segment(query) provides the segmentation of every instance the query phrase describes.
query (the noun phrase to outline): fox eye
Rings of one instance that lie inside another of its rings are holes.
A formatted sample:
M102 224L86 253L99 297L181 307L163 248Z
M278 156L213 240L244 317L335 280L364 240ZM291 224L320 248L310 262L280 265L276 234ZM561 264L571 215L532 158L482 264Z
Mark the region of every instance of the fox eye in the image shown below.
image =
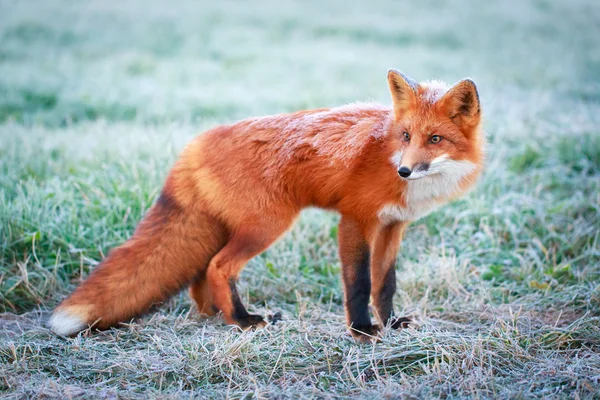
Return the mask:
M442 137L438 135L433 135L430 139L430 143L434 144L439 143L442 139Z
M408 132L404 132L403 134L405 142L406 141L410 141L410 134Z

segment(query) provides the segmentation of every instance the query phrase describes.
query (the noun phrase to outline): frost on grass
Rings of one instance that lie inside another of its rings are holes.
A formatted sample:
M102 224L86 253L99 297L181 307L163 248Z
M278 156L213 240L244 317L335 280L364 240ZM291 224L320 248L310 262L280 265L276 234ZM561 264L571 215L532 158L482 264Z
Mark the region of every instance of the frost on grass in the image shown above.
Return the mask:
M599 395L600 379L600 131L598 47L600 9L593 1L487 3L466 1L429 3L372 2L350 6L336 1L286 3L265 1L248 8L217 2L156 3L126 2L44 3L0 2L0 312L0 397L113 398L318 398L349 397L588 398ZM104 333L85 332L70 340L53 335L46 326L51 311L110 249L124 241L159 193L163 179L186 142L207 127L245 117L371 100L389 103L384 71L396 67L420 80L437 79L453 82L470 75L479 86L489 143L485 175L473 193L413 224L406 235L398 262L396 311L417 318L419 328L385 333L380 344L359 346L345 333L336 239L338 216L308 209L293 230L271 249L252 260L241 276L239 292L251 311L267 315L282 311L283 321L255 333L224 326L219 318L200 320L184 293L143 317Z
M203 321L187 313L158 314L107 332L91 336L84 334L67 341L54 336L39 323L46 315L38 313L2 316L3 345L0 354L5 388L15 393L49 393L64 397L71 391L107 397L119 392L130 397L201 395L220 397L233 396L299 397L369 394L432 396L488 396L534 393L540 396L554 394L567 389L589 394L596 383L593 377L600 373L600 356L588 349L599 344L598 318L582 317L561 328L526 313L518 314L493 308L451 317L453 321L425 316L419 329L387 334L377 345L358 345L338 328L343 321L338 312L328 313L311 306L298 319L292 311L284 311L284 321L257 332L241 332L237 329L223 326L216 320ZM567 360L557 363L566 354L570 354Z

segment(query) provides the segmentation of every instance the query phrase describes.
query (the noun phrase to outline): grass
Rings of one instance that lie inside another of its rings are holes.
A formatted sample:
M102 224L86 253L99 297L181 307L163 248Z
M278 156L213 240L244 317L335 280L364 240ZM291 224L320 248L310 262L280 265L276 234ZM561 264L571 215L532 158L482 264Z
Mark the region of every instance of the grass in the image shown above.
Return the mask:
M361 5L335 1L311 1L286 4L265 0L242 7L236 2L72 2L22 2L0 0L0 398L170 398L191 397L232 398L425 398L599 398L600 379L600 46L600 8L594 1L454 2L433 0L412 4L377 1ZM489 141L485 175L472 193L410 226L399 259L396 310L419 317L419 328L387 333L381 344L356 344L345 331L336 237L337 215L308 209L293 230L271 249L252 260L241 276L240 293L250 310L267 315L281 312L284 320L261 331L240 333L217 318L199 319L185 292L119 329L65 339L52 335L44 325L51 309L115 246L125 240L156 197L166 173L187 141L208 127L246 117L371 99L389 103L384 74L389 67L397 67L415 78L454 81L469 75L479 84Z

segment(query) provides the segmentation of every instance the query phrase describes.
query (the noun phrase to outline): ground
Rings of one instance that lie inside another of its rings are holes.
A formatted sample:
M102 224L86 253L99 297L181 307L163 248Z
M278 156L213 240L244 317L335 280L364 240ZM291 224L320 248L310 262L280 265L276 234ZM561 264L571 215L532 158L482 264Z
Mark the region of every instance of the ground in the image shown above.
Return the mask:
M421 2L271 1L242 2L48 1L0 1L0 398L205 398L322 398L345 397L374 398L600 398L600 14L600 4L594 0L493 2L429 0ZM123 243L158 194L168 170L187 141L208 127L246 117L369 100L390 104L385 72L392 66L419 80L440 79L452 82L470 76L479 86L489 144L484 176L471 194L414 223L408 231L398 263L396 310L419 319L417 328L386 333L380 344L356 344L345 331L336 237L337 215L309 209L292 231L270 250L252 260L240 278L240 293L252 312L282 315L283 320L260 331L243 333L222 323L221 318L200 319L185 292L122 328L65 339L53 335L44 324L50 312L113 246Z

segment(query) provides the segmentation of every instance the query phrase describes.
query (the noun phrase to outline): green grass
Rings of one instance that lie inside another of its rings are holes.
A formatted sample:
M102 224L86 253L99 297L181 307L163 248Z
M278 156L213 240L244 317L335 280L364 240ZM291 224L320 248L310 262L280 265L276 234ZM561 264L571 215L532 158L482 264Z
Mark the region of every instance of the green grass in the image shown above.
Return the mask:
M267 0L245 5L235 2L22 2L0 0L0 397L123 398L313 398L354 397L365 398L596 398L600 396L600 65L600 7L593 0L503 2L451 1L349 3L340 1L275 2ZM356 344L345 331L336 238L338 215L308 209L293 230L268 251L252 260L242 274L239 291L251 310L267 315L282 311L283 321L260 331L240 333L217 318L199 319L185 292L122 328L65 340L50 333L45 324L50 310L114 247L126 239L156 197L170 166L187 141L206 128L245 117L368 100L390 102L384 75L389 67L399 68L416 79L442 79L451 82L469 76L479 84L489 141L485 173L474 192L410 226L398 264L397 310L418 317L419 328L387 333L380 344Z

